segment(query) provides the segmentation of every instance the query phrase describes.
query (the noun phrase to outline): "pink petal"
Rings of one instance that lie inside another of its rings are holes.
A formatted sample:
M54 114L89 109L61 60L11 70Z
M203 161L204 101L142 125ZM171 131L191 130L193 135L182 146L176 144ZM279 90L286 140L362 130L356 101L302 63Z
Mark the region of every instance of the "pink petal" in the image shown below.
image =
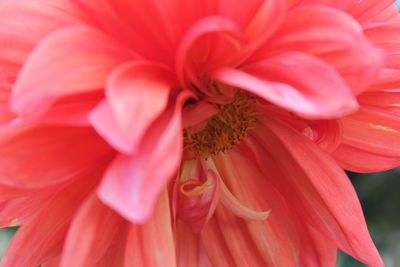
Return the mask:
M173 229L171 223L168 194L165 190L161 195L154 209L154 212L151 218L143 225L131 225L128 233L125 260L125 266L134 267L134 266L153 267L172 267L176 266L175 247L173 235Z
M8 190L1 195L1 199L6 199L5 201L1 201L1 209L0 213L1 217L0 222L0 227L5 227L13 225L24 225L29 222L36 213L42 207L47 204L50 199L57 193L57 188L53 186L54 187L47 187L42 189L30 190L20 190L12 188L8 188ZM6 188L3 186L0 187L4 190Z
M322 6L312 5L304 7L297 8L290 12L274 37L258 52L254 55L254 59L262 59L288 51L297 51L313 55L319 58L336 69L350 87L355 93L359 93L367 89L368 85L373 82L383 65L384 55L381 50L373 45L364 35L363 30L357 21L347 14L336 9Z
M10 63L22 64L35 45L46 35L52 31L67 26L80 24L84 23L82 14L77 8L67 1L61 0L37 0L23 1L3 0L0 4L0 59Z
M335 244L330 240L318 231L313 228L309 226L304 226L301 230L302 237L303 237L302 241L301 264L308 267L332 267L336 266L337 260L337 248Z
M132 29L138 37L145 40L149 43L155 44L159 51L158 53L166 54L165 57L169 57L171 59L174 51L173 46L176 39L175 33L170 22L169 17L163 4L159 3L156 1L136 1L136 2L124 0L115 0L113 1L108 1L111 7L119 18L126 23L128 27ZM146 13L142 11L146 9Z
M394 4L394 0L368 0L360 1L352 0L353 4L349 10L350 13L359 20L363 22L367 21L381 12L385 9Z
M169 21L173 19L168 16L168 21L162 22L163 19L158 9L161 9L157 6L163 6L163 3L156 1L145 1L139 2L99 0L95 2L89 0L70 0L77 6L88 16L91 23L98 26L98 28L102 29L106 34L123 43L134 53L141 58L145 58L149 60L171 64L173 59L173 54L171 50L171 39L167 37L164 33L168 32L172 34ZM131 8L134 4L134 9ZM141 12L146 9L146 12Z
M178 218L185 222L191 227L193 232L198 233L201 231L208 221L213 215L217 204L218 204L220 192L220 185L219 180L213 173L209 172L205 175L206 177L187 177L187 180L182 180L182 177L179 179L181 183L176 186L180 186L177 190L177 201L176 211ZM203 180L199 179L203 178Z
M216 64L221 65L232 64L226 54L234 52L235 50L236 54L239 50L244 37L243 33L236 23L233 21L223 17L210 16L203 18L195 23L183 36L178 48L176 58L176 70L178 78L181 84L188 86L186 83L188 77L192 82L196 83L197 78L196 74L203 72L207 69L211 69L216 67ZM213 41L206 43L198 41L202 36L213 34ZM205 62L207 65L196 64L196 62Z
M47 186L59 183L86 172L95 166L100 166L113 156L113 152L105 142L90 128L76 127L37 126L31 128L23 129L0 137L0 144L2 148L0 154L0 175L2 178L1 183L8 186L12 186L22 188L31 188Z
M263 169L268 169L269 178L279 191L284 195L288 202L295 206L296 210L306 223L311 225L330 239L342 250L370 266L382 267L383 263L370 237L357 196L349 180L342 169L338 167L334 160L332 159L315 144L294 130L278 122L263 116L261 120L264 126L258 125L259 131L254 132L259 140L274 160L269 163L266 156L258 160Z
M63 241L67 232L70 222L76 211L86 196L93 188L100 178L101 172L96 172L82 177L78 180L67 187L59 188L54 198L40 208L29 223L21 227L12 241L2 261L2 267L15 267L38 266L47 259L57 256L61 253Z
M211 75L222 82L250 91L279 106L308 119L324 119L338 117L348 114L356 110L358 106L356 100L351 91L334 69L317 58L300 53L294 52L290 52L246 66L241 70L224 68L216 71Z
M164 114L150 127L138 148L137 153L130 156L120 155L117 157L107 171L98 191L99 196L102 201L117 211L127 219L135 223L142 223L149 219L158 196L168 182L176 172L179 166L181 158L182 150L181 106L186 97L185 93L180 96L174 108L171 108Z
M103 103L90 114L90 121L98 131L121 151L127 154L134 152L142 138L148 128L165 109L167 105L170 92L175 84L170 74L160 66L145 62L130 62L122 65L115 69L107 81L107 87L106 92L107 104ZM104 112L111 112L112 114L105 115ZM103 118L110 118L108 121Z
M343 139L342 143L334 153L333 155L343 168L354 171L361 172L370 172L381 171L396 167L400 164L400 106L400 93L372 93L360 98L364 104L361 109L356 113L341 120L343 125Z
M114 238L121 227L121 223L125 221L118 215L99 201L95 193L94 193L88 197L79 209L70 226L63 250L60 267L74 266L78 267L97 266L96 264L104 255L111 245Z
M227 246L233 255L231 256L239 263L243 260L238 258L242 255L240 246L248 246L249 251L245 253L257 259L260 254L264 263L256 266L278 266L281 264L284 266L297 266L299 262L299 235L296 231L296 227L288 209L289 205L269 181L267 177L256 167L255 161L252 157L249 146L249 138L246 138L246 145L244 142L232 150L222 155L215 156L215 163L222 177L234 196L244 205L254 210L271 210L271 212L266 220L259 220L249 219L243 220L236 216L224 219L220 219L221 232L227 231L226 229L230 228L226 234L222 233ZM244 244L236 244L235 238L244 238ZM254 266L241 263L236 266ZM209 241L205 245L208 252ZM216 260L210 254L211 261Z
M48 109L59 97L89 91L103 87L106 79L111 70L117 65L126 59L129 55L113 40L96 30L84 27L72 27L63 29L53 33L42 40L32 53L22 69L14 88L12 94L11 106L13 111L20 115L29 116L27 115L42 113Z

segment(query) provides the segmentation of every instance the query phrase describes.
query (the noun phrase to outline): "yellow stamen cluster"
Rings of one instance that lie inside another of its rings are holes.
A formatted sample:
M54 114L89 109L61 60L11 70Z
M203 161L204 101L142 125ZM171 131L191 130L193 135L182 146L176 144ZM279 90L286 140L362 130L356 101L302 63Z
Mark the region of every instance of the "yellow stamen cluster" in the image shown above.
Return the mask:
M223 105L219 104L214 104L220 111L218 114L210 118L205 126L201 131L194 133L190 133L186 128L183 132L185 149L191 149L197 156L206 158L210 156L231 149L234 145L238 144L245 135L247 130L251 129L251 124L256 121L257 112L255 112L254 108L256 100L255 97L248 94L240 90L235 96L234 101L228 104Z

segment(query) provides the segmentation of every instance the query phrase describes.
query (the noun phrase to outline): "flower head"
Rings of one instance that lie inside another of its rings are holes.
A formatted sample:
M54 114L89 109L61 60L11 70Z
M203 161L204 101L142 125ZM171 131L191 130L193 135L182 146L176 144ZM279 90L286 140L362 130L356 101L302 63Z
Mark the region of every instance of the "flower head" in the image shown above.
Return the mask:
M228 0L134 0L37 0L23 1L1 0L0 5L0 124L0 199L1 203L0 222L4 227L17 220L21 226L3 261L3 267L65 266L299 266L334 266L338 248L370 266L381 267L383 263L369 235L356 194L343 169L367 172L387 169L400 165L399 91L398 36L400 29L399 15L393 1L371 0Z

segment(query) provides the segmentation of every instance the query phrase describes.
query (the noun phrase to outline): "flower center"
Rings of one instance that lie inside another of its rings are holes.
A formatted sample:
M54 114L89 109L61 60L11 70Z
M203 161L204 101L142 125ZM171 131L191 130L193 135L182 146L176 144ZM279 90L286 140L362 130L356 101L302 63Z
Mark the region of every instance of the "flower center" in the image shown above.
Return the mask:
M211 117L207 122L206 126L200 131L191 134L186 128L183 132L184 142L184 148L192 150L197 157L202 157L206 158L211 155L215 155L221 152L231 149L234 145L238 144L245 135L247 130L251 129L251 124L255 122L257 113L255 110L255 106L256 98L242 91L236 93L233 103L225 104L213 104L221 111L216 115Z

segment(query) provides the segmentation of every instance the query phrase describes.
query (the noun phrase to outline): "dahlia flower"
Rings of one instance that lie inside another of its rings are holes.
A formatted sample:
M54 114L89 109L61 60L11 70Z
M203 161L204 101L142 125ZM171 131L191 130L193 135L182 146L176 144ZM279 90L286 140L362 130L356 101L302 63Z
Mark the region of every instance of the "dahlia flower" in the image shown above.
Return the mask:
M0 222L2 226L21 225L2 262L2 267L43 267L219 266L334 267L338 248L371 267L381 267L383 263L370 237L357 196L344 170L368 172L390 169L400 164L400 33L399 14L392 0L24 0L0 0L0 206Z

